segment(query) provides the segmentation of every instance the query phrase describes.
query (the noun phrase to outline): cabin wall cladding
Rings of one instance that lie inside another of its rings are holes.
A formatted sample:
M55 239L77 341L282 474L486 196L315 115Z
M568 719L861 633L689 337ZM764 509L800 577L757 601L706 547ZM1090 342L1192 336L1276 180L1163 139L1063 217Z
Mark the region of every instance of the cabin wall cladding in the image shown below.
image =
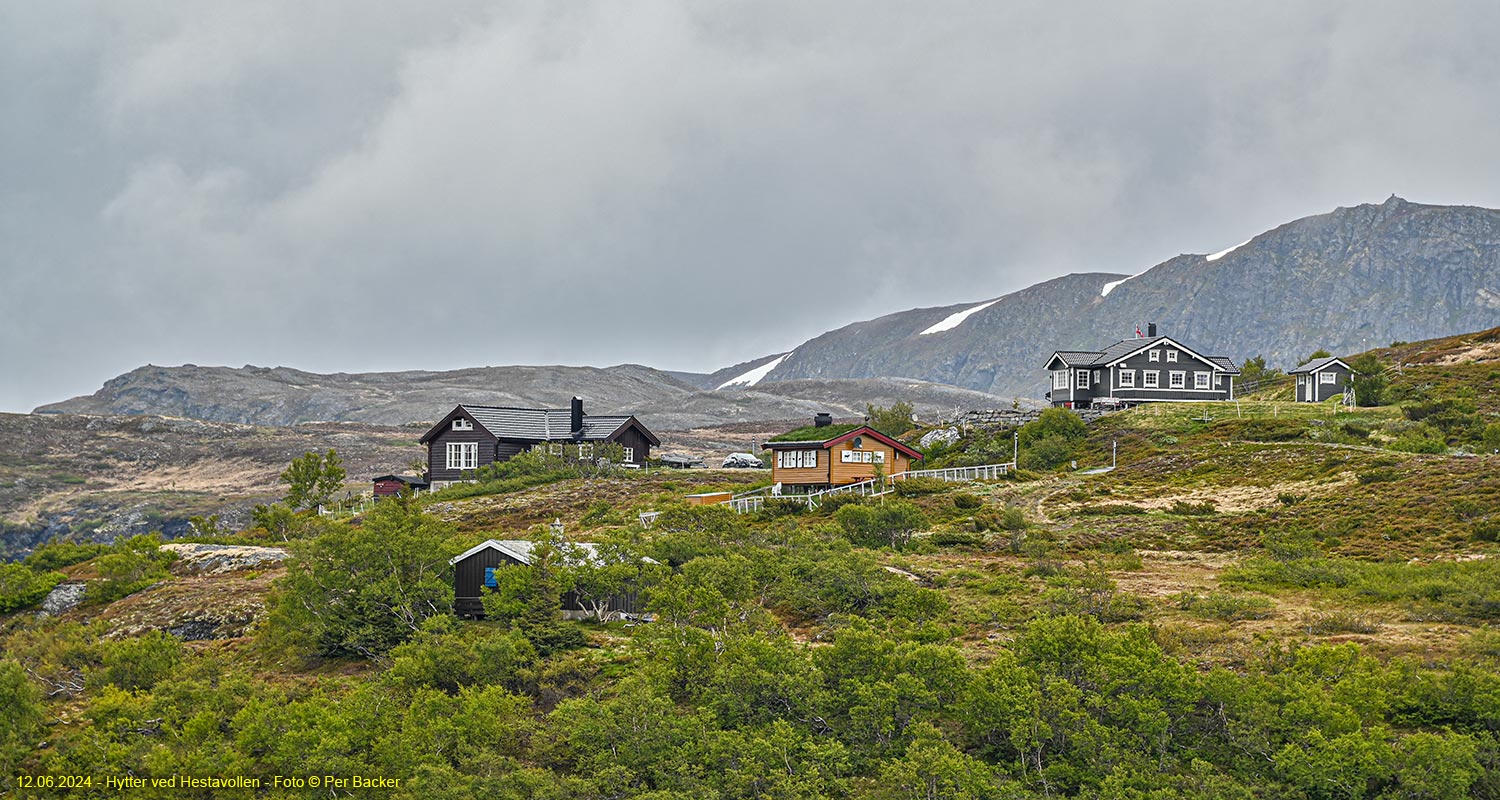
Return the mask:
M496 439L477 425L474 430L445 430L435 438L428 450L428 459L429 481L455 481L463 479L462 471L447 469L447 443L478 443L478 449L476 466L483 466L494 462Z
M498 550L485 548L454 564L454 614L463 617L483 618L484 614L482 601L487 570L523 565ZM607 612L617 614L639 614L642 606L639 591L628 591L611 597ZM589 614L574 591L562 595L560 604L563 617L572 619L583 618Z

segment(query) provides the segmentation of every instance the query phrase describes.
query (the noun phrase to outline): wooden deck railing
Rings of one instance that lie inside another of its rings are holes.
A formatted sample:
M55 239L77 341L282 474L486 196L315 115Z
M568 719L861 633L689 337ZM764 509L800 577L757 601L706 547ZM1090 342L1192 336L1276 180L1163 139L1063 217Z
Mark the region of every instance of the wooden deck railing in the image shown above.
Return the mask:
M867 497L878 497L893 491L896 483L907 478L928 477L948 482L965 482L977 480L992 480L1004 477L1016 468L1014 462L997 464L925 470L912 470L892 475L803 494L769 495L770 486L736 495L723 503L742 514L762 510L767 497L804 502L812 509L818 508L822 498L839 494L856 494Z

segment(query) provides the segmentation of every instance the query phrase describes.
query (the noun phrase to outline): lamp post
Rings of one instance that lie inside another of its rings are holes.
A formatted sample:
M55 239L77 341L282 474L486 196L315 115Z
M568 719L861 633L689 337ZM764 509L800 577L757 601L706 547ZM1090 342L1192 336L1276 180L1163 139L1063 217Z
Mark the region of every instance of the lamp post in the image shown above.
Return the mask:
M1013 434L1013 456L1012 469L1019 469L1018 460L1018 452L1019 432L1017 429Z

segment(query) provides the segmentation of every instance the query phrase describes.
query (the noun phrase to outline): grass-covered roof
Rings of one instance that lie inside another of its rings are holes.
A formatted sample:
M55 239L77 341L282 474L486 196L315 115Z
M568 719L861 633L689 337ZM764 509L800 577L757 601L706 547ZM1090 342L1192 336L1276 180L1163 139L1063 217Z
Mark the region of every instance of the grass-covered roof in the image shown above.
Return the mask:
M840 424L821 426L810 425L781 434L768 440L770 442L819 442L829 440L863 427L863 423L854 423L852 424Z

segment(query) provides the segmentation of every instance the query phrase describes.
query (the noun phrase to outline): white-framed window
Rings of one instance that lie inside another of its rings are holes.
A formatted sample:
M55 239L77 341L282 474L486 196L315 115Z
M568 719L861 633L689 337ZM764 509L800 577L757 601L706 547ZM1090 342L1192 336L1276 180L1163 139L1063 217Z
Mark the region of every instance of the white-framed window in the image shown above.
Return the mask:
M885 455L886 455L884 451L873 451L874 463L885 463Z
M478 443L448 443L446 447L447 463L447 470L471 470L477 468L477 461Z
M1171 371L1169 374L1169 388L1176 389L1181 389L1185 388L1185 372L1181 371Z
M1223 385L1224 375L1220 373L1221 374L1215 374L1214 379L1214 384L1215 388L1221 388Z
M1087 370L1077 370L1077 387L1080 389L1085 389L1089 388L1090 372Z
M1135 370L1121 369L1118 376L1120 388L1131 389L1135 388Z
M588 459L593 457L593 443L582 443L577 446L578 450L578 459L583 460Z
M473 430L473 422L465 418L458 418L453 420L452 425L452 430L469 431Z
M1210 381L1211 377L1210 373L1204 372L1196 372L1194 380L1196 389L1206 390L1210 388Z
M623 460L626 462L634 462L634 452L633 447L623 447Z
M1093 370L1093 382L1096 384L1100 383L1101 378L1101 374L1100 370Z
M818 450L784 450L778 452L778 466L787 469L816 468L818 464Z
M1069 388L1068 383L1068 370L1055 370L1052 374L1052 388L1055 390L1064 390Z
M1142 372L1144 388L1159 388L1159 378L1160 372L1155 370L1151 370Z
M1148 358L1148 362L1159 362L1161 355L1161 350L1154 349L1149 351Z
M1172 363L1176 363L1178 360L1178 351L1172 350L1168 350L1166 353L1166 358L1167 362Z
M1323 372L1318 374L1320 375L1319 382L1322 384L1335 384L1337 381L1337 374L1333 372Z
M558 456L563 455L563 445L560 443L548 443L548 449L547 451L549 455Z

